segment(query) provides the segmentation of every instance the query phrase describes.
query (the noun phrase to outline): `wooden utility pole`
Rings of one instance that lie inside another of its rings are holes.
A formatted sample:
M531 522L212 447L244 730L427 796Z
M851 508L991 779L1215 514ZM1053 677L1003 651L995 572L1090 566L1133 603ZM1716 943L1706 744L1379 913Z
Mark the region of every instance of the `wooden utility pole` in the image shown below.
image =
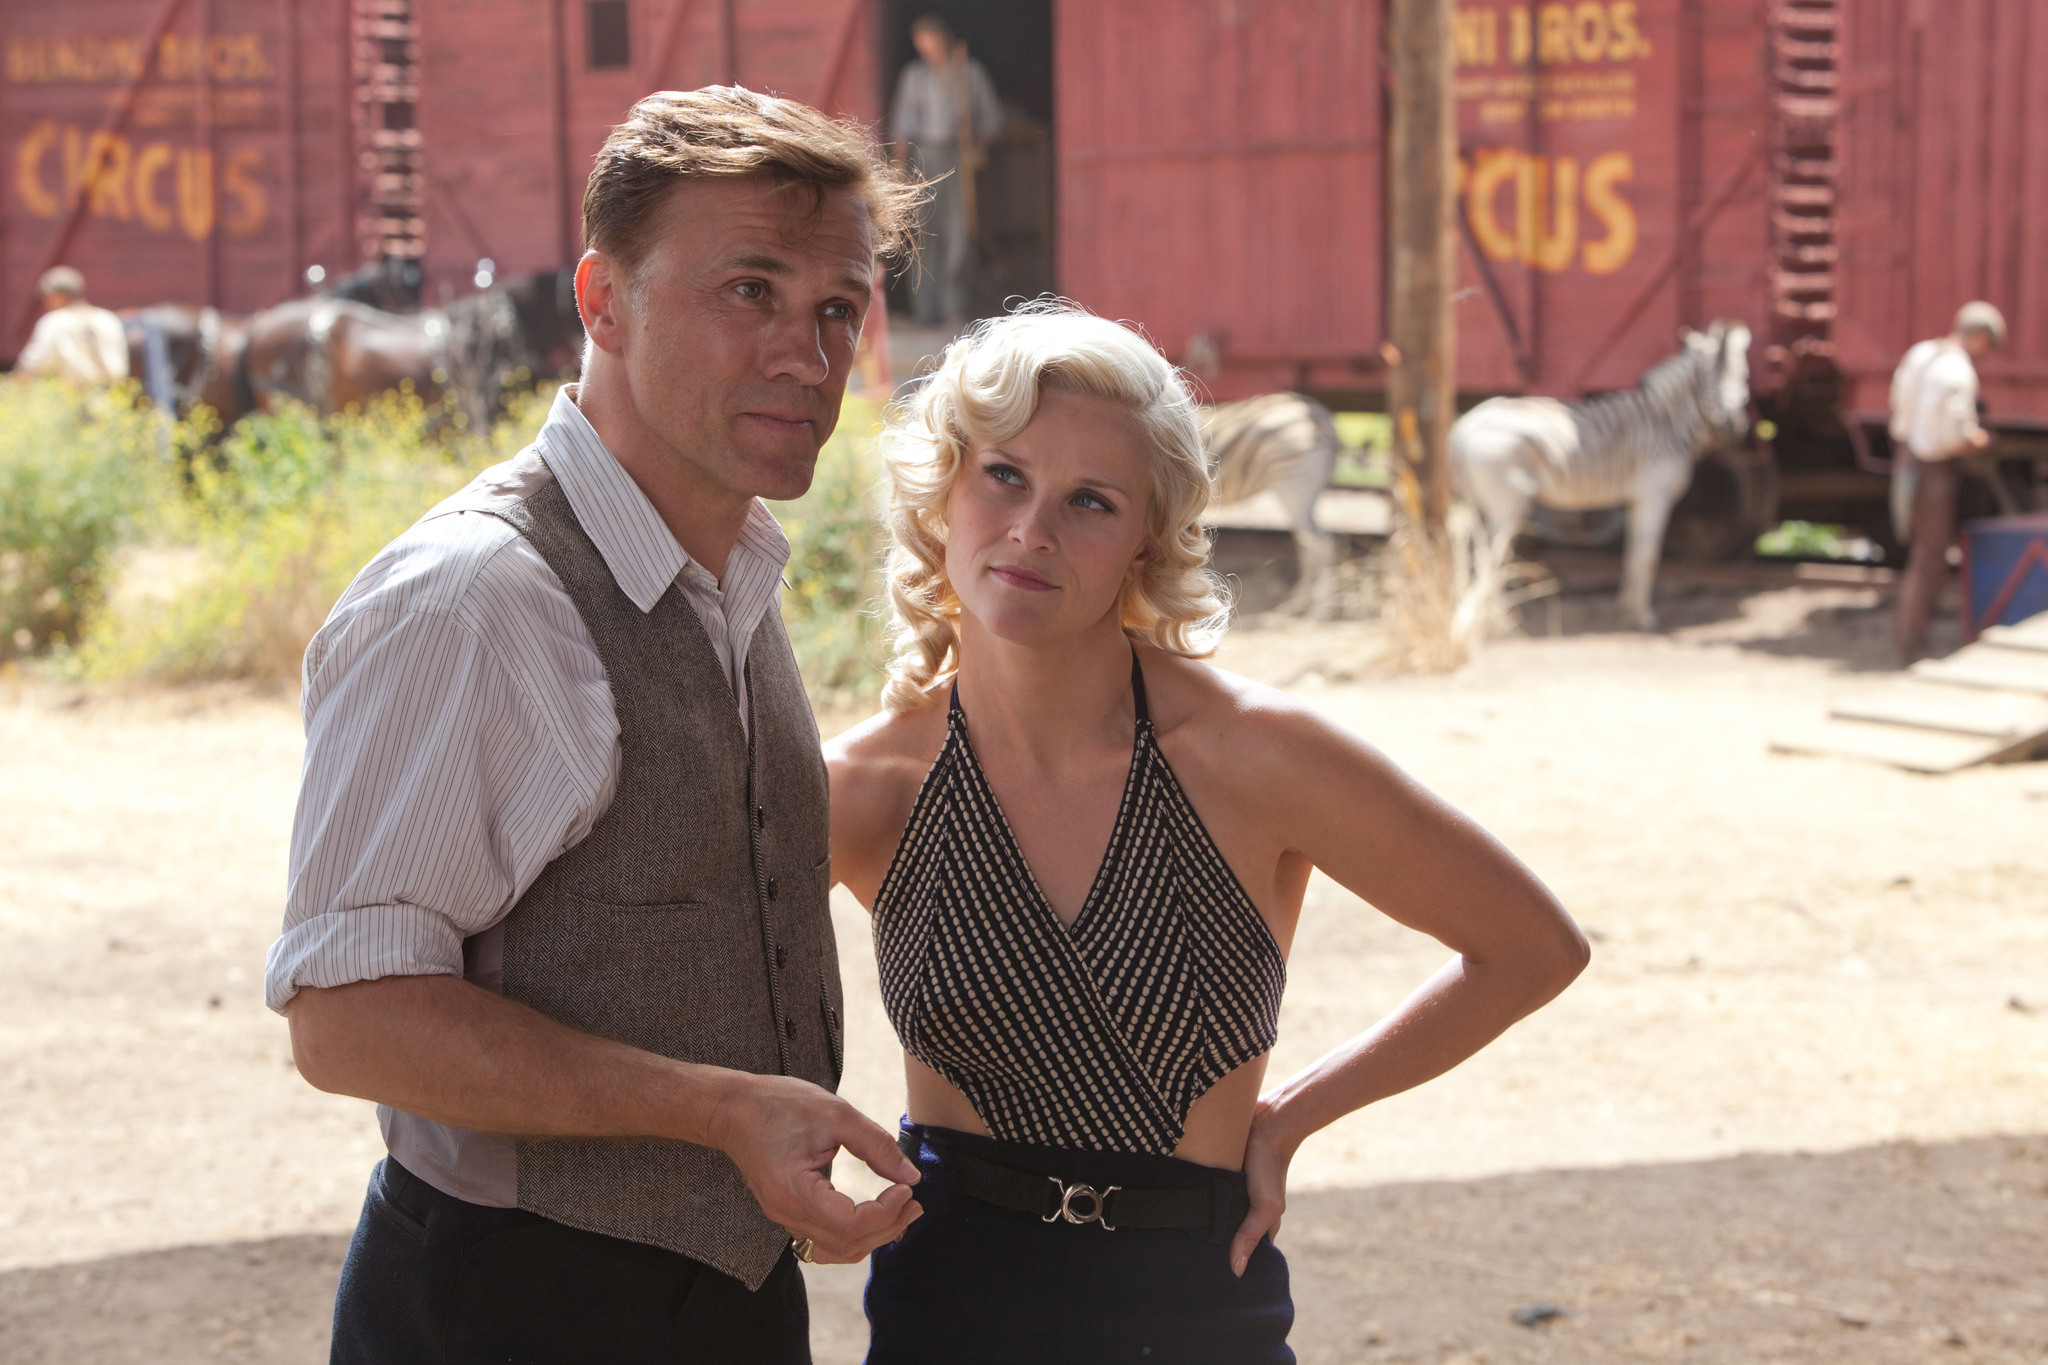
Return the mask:
M1388 187L1388 405L1394 428L1394 449L1415 480L1417 531L1436 545L1443 545L1451 490L1445 442L1455 414L1456 352L1451 297L1456 278L1454 199L1457 139L1452 44L1452 0L1389 0L1387 11L1390 85Z

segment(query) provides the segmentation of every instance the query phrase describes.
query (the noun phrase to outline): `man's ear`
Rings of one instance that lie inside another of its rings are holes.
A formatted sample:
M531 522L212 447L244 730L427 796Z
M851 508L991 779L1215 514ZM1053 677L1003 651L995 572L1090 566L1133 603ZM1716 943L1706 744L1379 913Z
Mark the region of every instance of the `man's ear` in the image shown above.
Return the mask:
M609 353L618 354L624 349L620 315L621 309L631 305L623 274L613 259L594 249L585 253L578 263L575 273L575 290L578 309L586 335L592 344Z

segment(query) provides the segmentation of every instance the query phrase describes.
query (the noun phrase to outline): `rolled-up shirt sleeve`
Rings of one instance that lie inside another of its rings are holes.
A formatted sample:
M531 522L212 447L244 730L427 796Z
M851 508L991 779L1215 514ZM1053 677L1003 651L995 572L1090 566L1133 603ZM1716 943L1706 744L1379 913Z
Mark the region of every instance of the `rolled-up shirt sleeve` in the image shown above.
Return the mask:
M582 837L611 792L597 789L588 765L565 753L560 721L459 612L369 607L332 619L309 655L305 696L307 748L291 842L284 930L267 957L265 998L280 1011L301 987L329 987L394 975L462 974L464 939L499 922L548 861Z
M1965 362L1961 365L1949 367L1946 386L1941 396L1940 421L1945 447L1950 453L1967 453L1980 432L1977 408L1977 385L1974 369Z

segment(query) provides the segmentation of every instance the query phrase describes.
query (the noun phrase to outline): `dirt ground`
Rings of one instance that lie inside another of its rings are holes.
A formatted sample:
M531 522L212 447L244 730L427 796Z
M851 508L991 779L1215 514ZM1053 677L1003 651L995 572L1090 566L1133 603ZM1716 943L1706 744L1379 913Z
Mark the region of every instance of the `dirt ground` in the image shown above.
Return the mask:
M1872 588L1669 591L1664 636L1618 634L1604 598L1566 598L1549 637L1503 641L1454 678L1380 678L1369 627L1272 624L1239 630L1222 662L1284 686L1381 746L1500 835L1550 881L1595 939L1594 965L1564 998L1452 1076L1344 1121L1302 1150L1282 1246L1294 1268L1301 1359L1451 1365L1552 1361L2043 1362L2048 1345L2048 764L2014 765L1935 778L1767 752L1766 739L1884 661L1884 611ZM261 1005L262 955L276 929L300 739L292 702L218 690L115 695L0 681L0 1078L0 1361L310 1362L322 1359L336 1264L379 1144L367 1105L316 1094L291 1072L283 1025ZM1392 1006L1443 954L1320 880L1296 948L1275 1075L1303 1064ZM848 1095L884 1122L899 1110L900 1085L858 908L837 904L850 1003ZM811 1278L819 1361L860 1359L859 1268L830 1268ZM1510 1316L1542 1304L1561 1311L1536 1327Z

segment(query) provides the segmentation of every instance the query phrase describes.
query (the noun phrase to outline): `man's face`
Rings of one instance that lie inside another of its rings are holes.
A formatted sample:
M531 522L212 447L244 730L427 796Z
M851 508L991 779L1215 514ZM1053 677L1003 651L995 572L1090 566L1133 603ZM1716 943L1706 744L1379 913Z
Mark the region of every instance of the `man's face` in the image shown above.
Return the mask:
M939 66L946 64L950 59L952 44L948 34L935 29L920 29L912 34L913 44L920 57L929 65Z
M1962 334L1962 344L1967 353L1973 361L1981 361L1991 354L1996 347L1991 333L1980 330L1971 330Z
M52 291L43 295L42 301L45 311L54 311L66 307L74 301L74 296L64 291Z
M853 191L833 191L814 212L809 191L752 178L686 182L670 193L648 252L622 289L614 282L611 309L636 416L671 457L691 465L701 479L739 496L781 500L800 496L810 485L818 452L835 427L872 289L873 247L865 206Z

